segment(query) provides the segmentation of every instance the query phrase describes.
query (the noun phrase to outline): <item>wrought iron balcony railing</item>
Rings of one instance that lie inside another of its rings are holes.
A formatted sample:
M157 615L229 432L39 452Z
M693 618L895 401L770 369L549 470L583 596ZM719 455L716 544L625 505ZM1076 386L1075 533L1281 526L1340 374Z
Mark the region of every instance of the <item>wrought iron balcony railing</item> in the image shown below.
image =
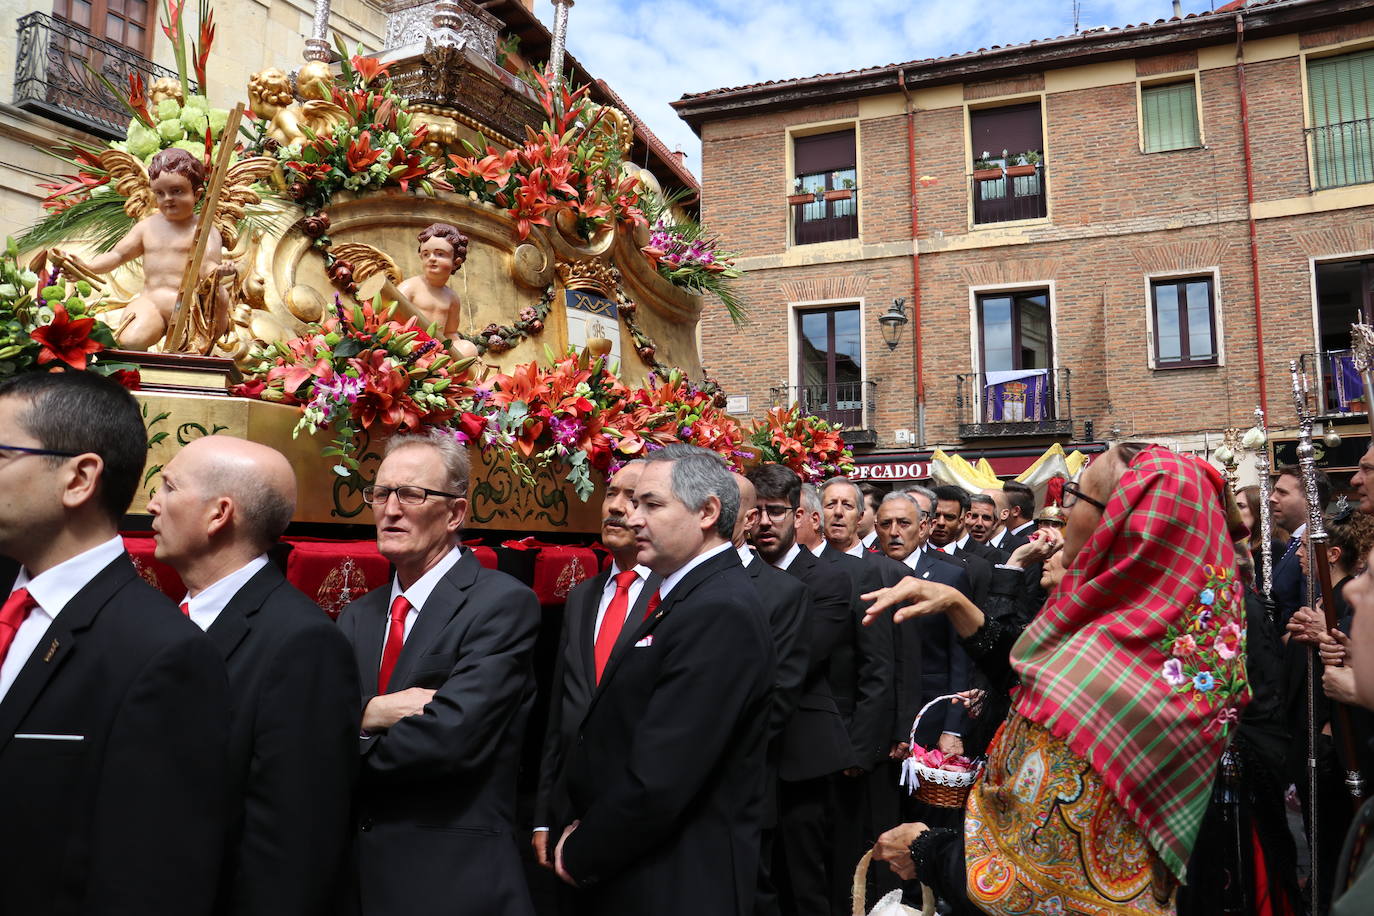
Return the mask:
M1027 175L1009 175L1004 173L1001 177L985 179L975 177L971 179L974 221L977 225L1047 217L1046 168L1042 165L1036 167L1034 173Z
M829 192L831 199L822 194L806 202L791 204L794 244L798 245L854 239L859 237L858 218L857 214L859 195L858 189L847 189L837 192Z
M127 86L129 73L139 73L147 86L160 77L176 77L175 72L156 65L130 49L94 36L77 26L41 12L32 12L19 18L15 81L15 105L109 139L124 137L130 116L122 102L111 94L91 71L102 74L116 87Z
M960 374L956 375L956 403L959 419L959 436L966 439L987 437L1044 435L1073 436L1071 401L1070 370L1066 368Z
M1312 168L1312 187L1317 190L1374 182L1374 119L1362 119L1305 129Z
M1339 416L1362 412L1364 408L1354 403L1363 399L1363 384L1360 374L1355 368L1351 349L1303 353L1300 360L1303 370L1315 386L1318 408L1322 416Z
M769 388L772 406L788 406L796 402L802 411L843 427L847 431L871 430L871 418L876 408L876 380L814 385L792 385ZM845 441L852 441L847 435Z

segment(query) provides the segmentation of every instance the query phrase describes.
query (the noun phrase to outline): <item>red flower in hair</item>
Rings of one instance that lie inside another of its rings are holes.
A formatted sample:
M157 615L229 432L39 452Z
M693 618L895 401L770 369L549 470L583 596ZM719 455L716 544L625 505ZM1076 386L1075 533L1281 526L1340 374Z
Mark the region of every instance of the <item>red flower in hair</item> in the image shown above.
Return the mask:
M104 348L99 341L92 339L90 333L95 324L95 319L90 317L71 320L64 305L59 303L54 306L54 318L50 324L34 329L29 336L42 346L36 361L40 365L59 361L76 370L87 369L87 356Z

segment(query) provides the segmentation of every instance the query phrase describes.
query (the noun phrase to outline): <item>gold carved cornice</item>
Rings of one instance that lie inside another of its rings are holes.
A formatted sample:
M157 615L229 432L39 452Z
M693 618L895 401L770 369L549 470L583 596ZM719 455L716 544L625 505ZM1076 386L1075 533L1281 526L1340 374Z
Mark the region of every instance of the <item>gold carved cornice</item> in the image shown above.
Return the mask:
M618 270L607 261L597 258L557 263L556 270L564 288L570 290L583 290L596 293L607 299L614 299L620 284L620 275Z

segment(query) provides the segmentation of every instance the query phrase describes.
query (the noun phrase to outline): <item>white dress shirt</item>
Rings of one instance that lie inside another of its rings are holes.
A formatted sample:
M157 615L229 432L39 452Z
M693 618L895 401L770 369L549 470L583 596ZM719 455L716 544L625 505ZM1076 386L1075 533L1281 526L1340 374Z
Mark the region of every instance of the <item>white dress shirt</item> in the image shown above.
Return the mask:
M794 542L788 552L775 563L773 565L777 568L783 570L787 570L791 564L801 551L800 545Z
M957 549L966 549L970 537L967 533L957 541L947 544L941 548L946 554L954 555Z
M861 539L861 543L865 549L872 548L877 538L877 533L875 529Z
M456 544L449 552L407 589L402 590L398 577L394 577L387 610L399 595L404 595L411 606L407 613L404 624L403 643L409 636L417 620L421 609L438 583L453 567L461 557L462 548ZM386 634L389 630L390 622L388 613L383 632L382 651L385 651Z
M857 541L852 547L847 550L843 551L845 554L861 558L865 556L866 552L864 545L861 541Z
M615 580L621 571L620 567L613 561L610 573L604 585L600 599L592 633L593 643L599 631L606 611L616 591L616 585ZM630 585L627 596L626 615L634 608L647 578L651 572L648 568L637 564L633 569L638 578Z
M989 538L987 543L991 546L1001 548L1003 542L1007 535L1008 531L1005 526L1001 526L993 537Z
M1036 522L1033 520L1026 522L1019 526L1011 532L1013 535L1020 536L1029 532L1035 528Z
M747 546L743 546L738 548L736 548L742 563L746 567L751 563L754 558L754 554L751 548Z
M270 562L264 553L253 559L243 566L223 577L193 596L189 594L182 600L189 608L189 618L203 631L208 631L224 608L247 582Z
M43 639L48 628L65 606L103 570L124 553L123 540L118 535L65 561L32 578L26 569L20 568L10 594L24 587L38 604L18 627L0 671L0 702L5 697L23 667Z
M825 549L827 545L827 541L821 540L815 547L809 548L814 555L819 557Z
M728 550L733 550L733 543L727 542L697 555L671 574L665 577L659 587L658 592L661 602L666 599L670 591L691 571L709 559Z

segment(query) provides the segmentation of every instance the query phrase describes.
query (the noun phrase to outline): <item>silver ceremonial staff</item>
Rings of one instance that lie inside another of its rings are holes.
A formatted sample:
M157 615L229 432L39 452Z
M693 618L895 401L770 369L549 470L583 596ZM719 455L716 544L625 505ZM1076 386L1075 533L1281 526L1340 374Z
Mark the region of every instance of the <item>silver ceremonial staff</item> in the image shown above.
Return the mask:
M1254 463L1259 484L1259 518L1261 549L1261 565L1259 579L1259 590L1264 600L1267 617L1273 622L1275 615L1272 593L1273 563L1271 544L1273 536L1272 517L1269 501L1271 493L1270 458L1264 412L1260 406L1255 409L1256 424L1254 429L1258 434L1259 443L1255 451Z

